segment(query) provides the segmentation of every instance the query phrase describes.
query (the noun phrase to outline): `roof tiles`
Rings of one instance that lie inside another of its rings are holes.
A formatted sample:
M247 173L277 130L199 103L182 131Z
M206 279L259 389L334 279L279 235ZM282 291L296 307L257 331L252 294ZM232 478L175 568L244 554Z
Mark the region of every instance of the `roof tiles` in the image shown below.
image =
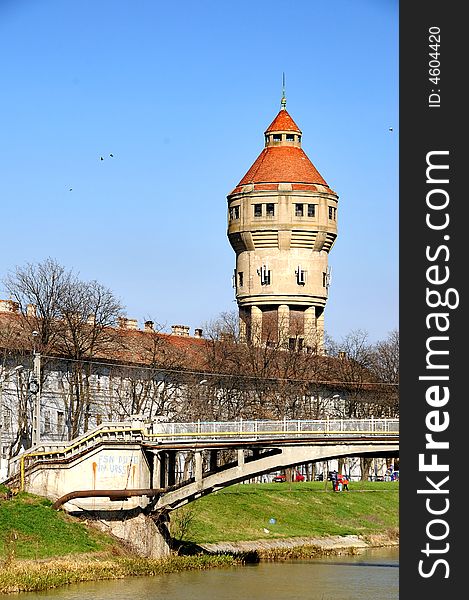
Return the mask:
M302 149L294 146L269 146L264 149L238 185L244 185L252 183L273 183L277 182L298 183L328 185L325 181Z
M266 133L277 131L293 131L301 134L301 131L292 118L286 110L287 109L281 109L275 118L269 126L265 132Z

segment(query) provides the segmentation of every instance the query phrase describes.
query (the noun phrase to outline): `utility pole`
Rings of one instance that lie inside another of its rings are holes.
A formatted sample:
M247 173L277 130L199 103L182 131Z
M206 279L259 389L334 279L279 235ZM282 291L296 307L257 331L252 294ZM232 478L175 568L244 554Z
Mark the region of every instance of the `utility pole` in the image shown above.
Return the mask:
M40 413L41 401L41 354L36 351L34 343L33 356L33 377L29 384L29 390L32 396L33 404L34 402L33 417L32 445L40 445L40 431L41 417ZM32 334L34 338L38 336L38 332L34 331Z
M36 352L34 354L33 369L33 378L28 386L33 397L34 406L33 417L32 445L39 445L40 441L40 418L41 386L40 382L41 372L41 357L40 353Z

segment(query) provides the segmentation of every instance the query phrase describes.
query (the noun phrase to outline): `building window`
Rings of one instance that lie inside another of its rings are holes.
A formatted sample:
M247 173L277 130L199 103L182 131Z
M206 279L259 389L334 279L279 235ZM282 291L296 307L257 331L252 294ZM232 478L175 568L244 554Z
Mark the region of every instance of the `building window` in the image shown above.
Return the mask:
M261 217L262 215L262 204L254 204L254 217Z
M43 430L46 434L51 432L51 419L50 410L46 410L45 412L44 410L44 430Z
M275 204L273 203L267 203L266 206L266 215L269 216L273 217L275 214Z
M9 431L10 431L11 427L11 409L7 408L3 408L3 426L4 430ZM0 428L2 426L1 422L0 424Z
M244 281L244 276L243 272L238 272L238 285L241 287L243 287Z
M308 217L315 217L316 215L316 205L314 204L308 204Z
M293 142L294 140L294 135L292 134L286 134L286 141L288 141Z
M295 204L295 216L298 217L303 217L304 215L304 208L303 204L297 204L299 203Z
M238 206L234 206L230 208L230 220L232 220L239 219L240 213L240 207Z
M329 215L329 219L334 220L336 219L336 213L337 209L335 207L329 206L328 209Z
M295 351L296 347L296 339L294 338L289 338L289 349L293 351Z
M282 138L282 135L280 134L274 134L273 137L273 141L276 142L280 142Z
M64 413L60 411L58 411L57 414L57 429L58 433L62 433L63 432L64 424Z

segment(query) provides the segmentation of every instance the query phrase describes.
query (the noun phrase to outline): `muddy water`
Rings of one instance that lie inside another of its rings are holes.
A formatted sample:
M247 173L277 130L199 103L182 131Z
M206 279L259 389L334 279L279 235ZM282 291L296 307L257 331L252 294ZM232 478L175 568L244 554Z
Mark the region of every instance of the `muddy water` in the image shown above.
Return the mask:
M28 600L34 598L47 600L249 600L398 600L399 557L397 548L367 550L356 556L340 556L303 561L275 562L265 562L255 565L198 572L187 572L150 577L129 578L121 580L78 584L47 592L18 594L13 597L17 600ZM1 600L12 597L0 595Z

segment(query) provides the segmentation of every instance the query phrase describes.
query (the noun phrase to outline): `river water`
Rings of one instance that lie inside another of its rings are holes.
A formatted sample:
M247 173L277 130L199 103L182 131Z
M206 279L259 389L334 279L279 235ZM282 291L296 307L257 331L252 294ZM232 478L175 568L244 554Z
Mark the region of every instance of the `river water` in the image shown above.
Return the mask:
M220 568L204 571L194 571L150 577L135 577L118 580L94 582L72 585L65 588L36 593L24 593L13 596L16 600L129 600L397 600L399 596L399 559L398 548L369 549L355 556L340 556L321 558L304 561L266 562L240 567ZM0 595L0 599L13 597Z

